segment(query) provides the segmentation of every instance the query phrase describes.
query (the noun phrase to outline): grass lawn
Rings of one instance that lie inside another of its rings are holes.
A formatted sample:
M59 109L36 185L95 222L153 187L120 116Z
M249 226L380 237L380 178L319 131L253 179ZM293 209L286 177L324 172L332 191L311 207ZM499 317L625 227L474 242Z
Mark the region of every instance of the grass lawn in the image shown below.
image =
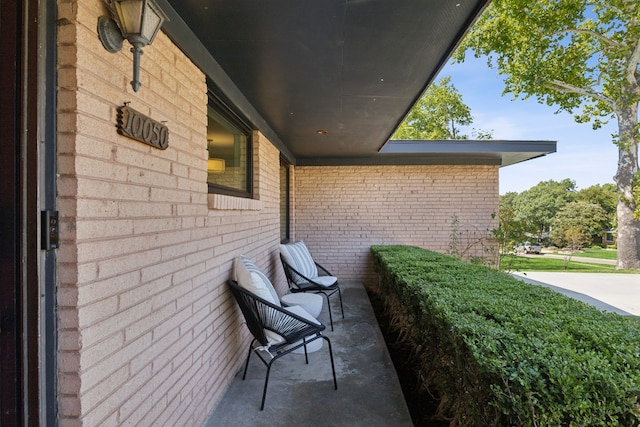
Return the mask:
M503 257L501 264L501 269L507 271L527 271L584 272L607 273L637 273L637 271L616 270L615 265L610 265L589 263L570 260L565 269L565 260L561 259L540 257L533 258L521 257L513 255L507 255Z
M590 248L588 249L584 249L578 253L572 254L572 257L585 257L602 259L615 260L617 259L617 250L612 249Z

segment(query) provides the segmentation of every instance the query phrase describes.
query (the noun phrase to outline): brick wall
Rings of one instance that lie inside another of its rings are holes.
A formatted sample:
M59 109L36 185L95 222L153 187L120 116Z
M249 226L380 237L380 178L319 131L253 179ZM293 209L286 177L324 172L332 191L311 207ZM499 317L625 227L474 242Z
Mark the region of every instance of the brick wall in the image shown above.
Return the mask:
M128 42L117 55L104 51L96 33L97 17L108 13L101 0L58 1L58 207L61 217L61 244L58 255L59 419L62 426L135 425L201 426L230 381L245 354L248 336L223 282L229 277L233 257L244 252L282 285L281 271L275 269L275 252L279 238L278 151L259 134L254 135L255 184L257 201L207 195L206 78L162 32L144 51L140 76L142 88L135 94L130 87L132 65ZM116 134L116 108L124 103L158 121L165 121L170 133L168 150L161 151Z
M462 251L468 244L486 236L486 230L496 226L491 214L498 210L498 166L456 166L295 167L295 238L306 242L315 258L341 278L369 280L373 278L369 249L373 244L400 244L415 245L442 252L449 252L452 241L453 221L457 218L458 251ZM475 244L465 256L482 256L486 242Z

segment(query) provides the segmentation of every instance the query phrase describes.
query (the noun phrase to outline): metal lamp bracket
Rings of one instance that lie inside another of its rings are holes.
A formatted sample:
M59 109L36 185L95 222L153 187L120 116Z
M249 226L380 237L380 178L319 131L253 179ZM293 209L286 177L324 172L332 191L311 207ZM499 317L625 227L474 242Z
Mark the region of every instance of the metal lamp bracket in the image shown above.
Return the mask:
M109 0L113 7L112 11L115 15L115 19L105 16L98 17L97 32L103 46L108 52L115 53L122 49L123 41L126 38L132 46L131 51L133 55L133 79L130 83L135 93L140 89L141 85L139 77L140 71L140 59L143 47L151 44L162 25L168 18L157 5L154 0Z
M98 19L98 23L97 30L99 38L103 46L108 52L113 53L119 52L122 49L124 38L116 22L112 19L106 16L100 16Z

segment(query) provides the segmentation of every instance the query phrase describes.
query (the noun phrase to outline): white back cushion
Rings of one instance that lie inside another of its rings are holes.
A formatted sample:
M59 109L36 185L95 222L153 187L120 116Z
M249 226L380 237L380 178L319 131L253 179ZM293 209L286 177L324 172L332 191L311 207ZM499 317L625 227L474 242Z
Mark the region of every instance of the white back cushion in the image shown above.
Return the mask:
M267 276L250 260L244 256L241 255L234 260L234 271L233 275L239 286L259 297L276 305L281 306L278 296L273 286Z
M311 279L318 277L318 270L308 249L303 241L302 241L290 244L280 244L280 251L285 261L296 270L303 275ZM299 283L306 281L300 277L294 277L294 281Z

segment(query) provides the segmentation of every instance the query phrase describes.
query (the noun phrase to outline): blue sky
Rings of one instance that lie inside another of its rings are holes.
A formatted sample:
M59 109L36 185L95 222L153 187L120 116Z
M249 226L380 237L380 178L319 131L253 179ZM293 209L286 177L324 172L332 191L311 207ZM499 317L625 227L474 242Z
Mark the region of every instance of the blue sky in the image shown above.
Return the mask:
M513 95L509 94L502 96L504 85L496 70L488 68L485 59L478 59L468 56L463 64L447 64L436 79L451 75L451 82L461 94L464 103L470 107L474 122L470 127L487 131L493 130L493 139L520 140L557 140L557 151L544 157L501 168L500 173L500 195L511 191L520 192L528 189L543 181L551 179L558 181L569 178L575 181L578 189L583 189L595 184L614 183L613 178L617 169L618 149L612 142L612 134L617 133L617 124L615 119L601 129L594 131L590 124L579 124L574 121L572 116L566 113L554 114L557 108L538 103L534 98L525 100L513 99ZM471 134L469 129L466 134Z

